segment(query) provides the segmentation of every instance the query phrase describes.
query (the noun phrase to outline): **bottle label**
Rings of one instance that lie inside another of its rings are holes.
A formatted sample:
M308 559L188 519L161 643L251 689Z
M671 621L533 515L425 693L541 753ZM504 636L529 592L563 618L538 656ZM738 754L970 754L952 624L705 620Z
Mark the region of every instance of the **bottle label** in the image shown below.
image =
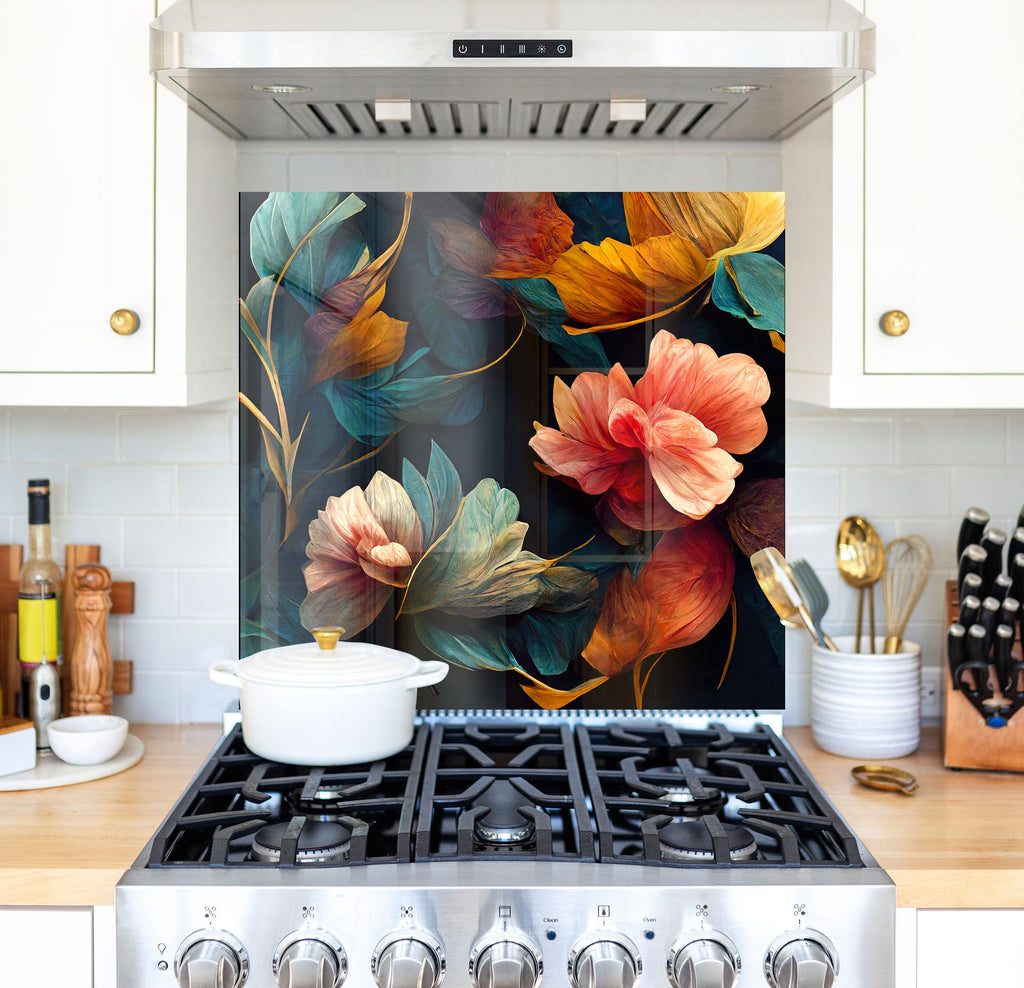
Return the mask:
M60 634L60 615L59 598L56 594L43 596L19 596L18 609L19 659L23 665L35 665L42 662L44 651L47 662L62 662Z

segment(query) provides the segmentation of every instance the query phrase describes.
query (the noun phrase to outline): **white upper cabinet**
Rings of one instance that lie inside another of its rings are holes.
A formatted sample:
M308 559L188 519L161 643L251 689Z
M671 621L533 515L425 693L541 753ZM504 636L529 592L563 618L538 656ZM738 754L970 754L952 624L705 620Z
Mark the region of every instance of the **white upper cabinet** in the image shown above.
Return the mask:
M967 8L950 0L869 0L865 11L877 24L877 76L783 146L787 209L787 395L800 400L835 407L1021 407L1024 397L1024 347L1020 343L1019 271L1024 270L1024 198L1015 191L1024 168L1024 111L1017 95L1017 48L1024 29L1024 7L999 0L978 0ZM887 313L903 312L910 322L903 336L887 335L881 327Z
M148 74L148 28L155 6L142 0L58 0L42 4L19 4L0 35L0 63L18 95L8 102L0 171L5 191L0 257L6 288L0 312L0 405L182 405L228 397L237 391L234 353L237 330L233 145L172 97L162 98ZM188 186L188 165L196 166L200 180Z

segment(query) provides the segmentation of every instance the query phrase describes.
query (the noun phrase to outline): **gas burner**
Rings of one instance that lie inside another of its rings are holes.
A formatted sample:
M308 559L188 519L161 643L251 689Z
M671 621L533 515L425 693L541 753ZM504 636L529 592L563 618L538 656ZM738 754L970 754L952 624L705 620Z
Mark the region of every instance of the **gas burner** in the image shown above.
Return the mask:
M509 781L499 779L492 782L488 787L470 806L474 809L485 808L489 810L474 821L474 836L480 843L505 846L522 844L531 840L535 833L535 823L521 815L518 808L524 804L524 798Z
M657 831L663 856L667 860L686 862L714 862L714 855L712 837L706 825L698 821L670 823ZM722 824L729 841L730 860L734 862L748 860L755 855L757 848L753 834L744 827L733 824Z
M307 820L302 827L298 837L296 864L329 863L343 862L348 859L352 831L337 823ZM261 828L254 836L252 846L252 856L254 860L270 863L280 862L283 840L291 822L280 822Z
M687 817L696 817L710 814L717 815L726 804L726 796L718 789L709 788L705 790L705 795L697 797L688 786L675 786L667 788L666 792L657 799L667 804L667 811L675 815L681 815Z
M286 806L293 815L300 815L323 821L332 821L347 810L346 804L350 801L345 786L322 785L311 795L303 795L302 789L298 788L288 793L285 797Z

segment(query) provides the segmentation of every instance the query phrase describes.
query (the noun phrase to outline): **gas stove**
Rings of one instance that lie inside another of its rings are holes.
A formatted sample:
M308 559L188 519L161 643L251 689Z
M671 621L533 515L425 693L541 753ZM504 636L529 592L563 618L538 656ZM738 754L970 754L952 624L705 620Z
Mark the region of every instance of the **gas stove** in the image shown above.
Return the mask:
M408 748L374 764L305 768L268 762L247 750L237 725L225 736L117 889L119 985L206 988L311 988L473 985L482 988L549 986L630 988L638 982L682 988L731 988L737 981L783 988L828 988L838 976L851 988L892 988L895 889L780 736L763 722L683 726L668 719L625 715L606 718L488 716L421 721Z

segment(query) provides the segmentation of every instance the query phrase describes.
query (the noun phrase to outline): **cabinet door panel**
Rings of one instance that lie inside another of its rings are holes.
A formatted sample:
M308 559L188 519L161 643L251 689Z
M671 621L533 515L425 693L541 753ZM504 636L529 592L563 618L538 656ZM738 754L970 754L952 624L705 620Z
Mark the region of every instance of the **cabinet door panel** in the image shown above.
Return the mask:
M0 309L0 371L153 371L153 82L149 79L146 29L153 7L142 0L99 0L93 3L60 0L43 4L20 4L0 35L0 62L18 94L8 102L5 148L2 156L4 235L0 240L0 263L5 279L4 302ZM121 307L138 313L141 327L131 336L120 337L109 328L110 315Z
M1024 164L1024 119L1016 96L1020 38L1024 30L1024 7L995 0L977 0L966 8L949 0L869 0L866 12L877 24L877 74L865 87L865 372L870 373L1024 374L1024 348L1019 344L1017 300L1024 257L1024 198L1017 189ZM888 337L877 326L882 314L897 308L910 316L910 329L903 337Z
M93 988L93 933L91 908L41 908L0 908L0 978L4 985L34 986L59 985L63 988Z

